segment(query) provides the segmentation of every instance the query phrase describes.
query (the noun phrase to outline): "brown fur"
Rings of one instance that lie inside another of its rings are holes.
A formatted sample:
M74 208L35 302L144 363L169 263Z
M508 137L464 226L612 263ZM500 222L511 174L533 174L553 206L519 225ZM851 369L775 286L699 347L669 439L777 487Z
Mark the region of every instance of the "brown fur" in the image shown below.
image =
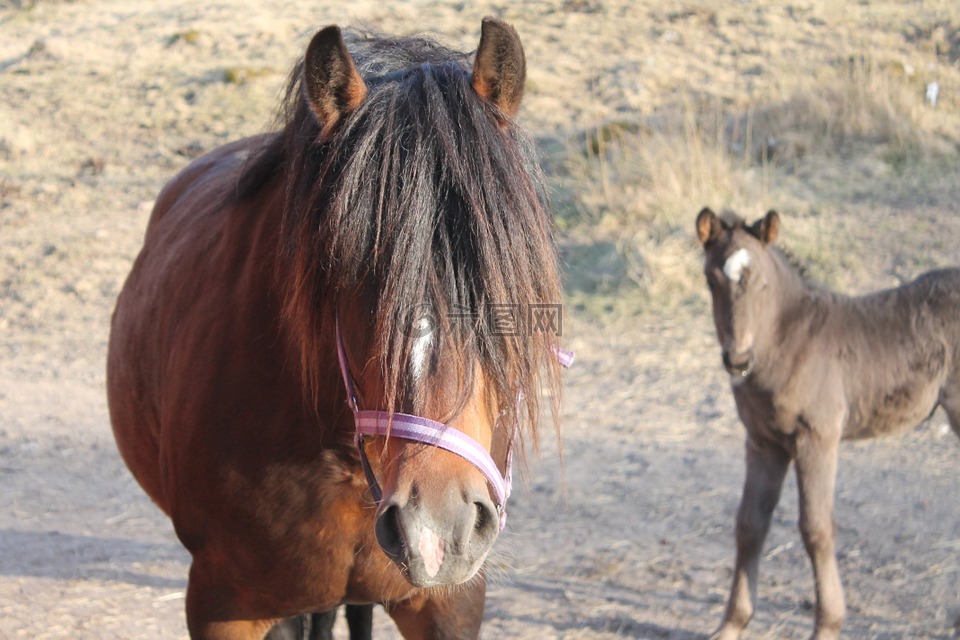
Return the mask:
M844 600L835 558L833 507L838 445L841 439L870 437L904 430L919 424L939 405L945 409L953 429L960 435L960 269L934 270L901 287L854 299L812 287L772 244L779 229L779 216L773 212L749 227L736 217L722 220L708 209L702 210L695 226L705 254L704 270L713 298L714 319L740 417L747 431L747 475L737 521L737 556L734 580L723 624L714 637L723 640L736 639L751 617L756 593L759 556L789 463L795 460L800 496L800 530L814 569L817 600L814 638L837 638L844 616ZM749 252L750 262L739 283L730 281L722 271L728 257L741 248Z
M555 336L508 339L480 326L441 334L429 373L411 381L405 359L411 350L407 304L428 303L439 312L464 303L476 314L484 303L554 303L560 298L555 250L535 168L525 163L524 139L514 126L504 129L498 115L516 106L472 91L469 69L442 47L416 39L368 39L358 66L335 26L318 32L291 81L284 132L235 142L196 160L168 183L158 198L140 254L116 304L110 339L107 383L112 424L120 452L139 483L172 520L176 533L193 557L186 603L188 625L192 638L259 640L277 619L352 603L382 603L408 639L477 638L486 585L480 565L498 530L486 481L480 472L455 454L395 438L377 438L366 447L385 495L380 505L373 504L353 444L353 422L339 373L333 329L338 314L363 408L412 412L448 423L489 448L501 467L518 424L517 391L525 389L525 414L534 418L540 382L557 387L556 365L547 366ZM384 513L413 513L448 542L436 588L426 588L416 562L417 540L399 539L388 557L383 548ZM514 33L503 23L484 21L484 32ZM481 60L477 72L500 82L500 75ZM365 134L384 135L395 155ZM389 128L397 121L415 122L400 133Z

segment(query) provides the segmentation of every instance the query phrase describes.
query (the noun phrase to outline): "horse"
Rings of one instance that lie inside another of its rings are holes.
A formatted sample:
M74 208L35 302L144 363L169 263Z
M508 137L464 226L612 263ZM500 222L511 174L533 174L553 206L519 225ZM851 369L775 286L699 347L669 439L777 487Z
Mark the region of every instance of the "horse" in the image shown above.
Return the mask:
M713 320L740 419L746 428L746 478L736 520L736 558L733 582L723 620L713 638L719 640L737 639L752 615L756 597L759 557L790 461L794 461L799 490L799 526L805 549L812 563L816 594L814 639L837 639L846 612L835 554L834 499L839 441L890 434L917 426L939 406L945 410L953 431L960 435L960 268L933 270L904 285L860 297L850 297L813 285L788 255L774 246L782 223L774 210L750 225L734 215L719 216L706 207L696 217L696 232L703 249L704 271L712 299Z
M287 619L276 624L267 634L265 640L334 640L333 631L336 619L337 610L333 609L328 611L309 614ZM361 605L349 604L344 607L350 640L372 640L373 622L373 605L365 604Z
M559 306L561 291L554 227L532 141L517 123L527 68L517 31L497 18L485 18L475 54L456 52L428 38L344 32L336 24L317 31L291 73L277 131L232 142L199 157L168 182L156 200L141 250L118 297L112 320L107 359L107 392L112 428L121 457L145 492L167 515L191 559L185 602L187 628L195 640L259 640L280 620L348 605L382 604L406 639L478 637L485 599L484 563L505 521L512 455L537 443L538 422L545 410L557 416L560 394L558 329L523 321L528 310ZM489 320L504 306L517 312L511 325Z

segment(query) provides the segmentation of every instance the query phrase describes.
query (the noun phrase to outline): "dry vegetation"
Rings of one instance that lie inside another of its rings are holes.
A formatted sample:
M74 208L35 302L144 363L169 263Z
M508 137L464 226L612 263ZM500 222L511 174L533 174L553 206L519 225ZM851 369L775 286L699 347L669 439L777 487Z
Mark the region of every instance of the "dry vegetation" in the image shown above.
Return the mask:
M789 45L767 52L766 69L758 66L745 73L776 73L773 85L740 92L724 91L724 86L699 85L676 96L674 102L625 118L597 122L567 139L556 180L569 232L598 241L606 248L574 257L573 288L615 295L617 303L595 298L582 304L604 312L616 307L628 314L652 305L672 307L696 300L702 288L697 261L689 259L691 219L702 206L730 208L752 219L772 207L786 213L790 238L817 278L840 287L863 282L864 273L848 279L836 273L848 267L841 259L850 246L831 246L822 235L840 210L862 206L864 191L875 191L877 201L935 202L950 207L960 193L960 16L949 16L948 3L925 3L921 14L878 11L869 21L876 30L872 43L866 34L847 34L845 45L818 57L792 59ZM718 6L672 14L671 23L693 20L713 33L740 24L743 15ZM826 3L806 6L810 14L826 14ZM935 104L927 91L932 82L938 90ZM776 10L771 8L767 20L774 22ZM624 292L637 293L625 303ZM865 13L874 3L862 3ZM794 4L787 13L801 10Z

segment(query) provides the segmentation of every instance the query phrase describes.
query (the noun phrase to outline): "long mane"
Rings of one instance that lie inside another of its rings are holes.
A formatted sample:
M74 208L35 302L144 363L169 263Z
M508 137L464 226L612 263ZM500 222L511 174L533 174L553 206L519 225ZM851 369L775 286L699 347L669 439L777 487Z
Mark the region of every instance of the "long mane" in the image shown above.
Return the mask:
M371 357L381 364L390 411L411 395L407 370L414 332L412 311L417 305L430 304L445 342L438 343L437 361L457 362L466 379L461 386L461 405L470 387L471 363L478 362L496 392L499 407L531 425L537 425L541 389L551 389L555 413L559 396L559 372L553 356L558 339L549 331L505 335L488 321L490 309L510 307L523 314L533 305L561 303L556 250L539 168L532 160L532 145L516 125L503 126L504 116L474 92L470 82L470 55L452 51L426 38L387 38L367 33L352 33L346 41L368 88L367 99L341 123L331 139L318 142L322 126L305 101L300 64L292 72L282 111L282 131L270 138L250 161L238 184L239 198L253 196L273 178L284 179L283 235L290 268L285 314L298 337L307 380L319 381L330 364L330 327L340 299L363 291L375 307L375 337ZM523 407L516 407L517 392L523 392Z

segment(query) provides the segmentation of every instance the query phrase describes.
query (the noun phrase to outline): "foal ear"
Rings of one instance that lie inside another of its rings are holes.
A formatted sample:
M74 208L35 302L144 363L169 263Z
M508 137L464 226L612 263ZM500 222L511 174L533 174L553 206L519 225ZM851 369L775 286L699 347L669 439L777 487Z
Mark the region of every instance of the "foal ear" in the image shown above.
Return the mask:
M315 35L307 48L303 69L306 97L310 107L322 125L320 137L321 141L328 140L341 119L359 106L366 97L367 89L348 51L339 27L335 26L327 26Z
M701 244L705 246L718 238L722 232L722 227L719 219L715 213L709 208L705 207L699 213L696 220L696 229L698 238Z
M774 210L770 210L764 217L756 222L753 226L755 234L764 244L770 244L774 243L778 235L780 227L780 219L778 213Z
M511 26L497 18L487 17L482 20L481 36L475 59L471 83L477 94L494 104L506 117L514 117L519 110L525 83L525 56L519 36Z

